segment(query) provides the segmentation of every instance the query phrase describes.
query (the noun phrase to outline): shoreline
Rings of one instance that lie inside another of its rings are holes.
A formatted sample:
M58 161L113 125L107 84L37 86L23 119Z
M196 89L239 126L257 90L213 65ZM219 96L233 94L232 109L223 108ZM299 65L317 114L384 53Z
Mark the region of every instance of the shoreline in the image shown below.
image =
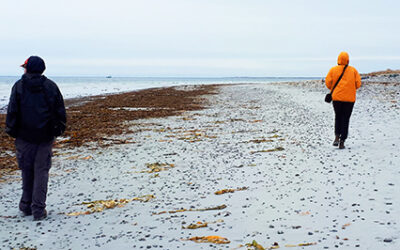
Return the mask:
M219 85L191 85L189 86L183 86L152 88L142 90L125 92L114 94L110 94L82 97L65 100L67 115L67 129L63 136L58 138L55 143L55 148L64 148L79 147L88 143L95 142L104 147L114 143L124 143L118 140L113 141L112 137L133 131L129 131L127 122L142 119L171 116L181 112L192 110L199 110L204 108L205 103L202 103L201 96L215 94ZM0 178L6 173L10 173L17 168L14 152L14 138L9 137L3 130L0 133L0 148L2 153L0 156ZM0 114L0 127L5 128L5 114Z
M118 94L122 92L129 92L152 88L171 87L177 86L192 85L226 84L242 82L247 83L251 82L262 83L287 80L288 81L299 81L309 79L316 79L313 77L232 77L199 77L162 77L158 78L146 77L117 77L109 79L104 77L51 77L58 85L65 99L102 95L107 93L112 94ZM20 77L15 77L15 79L9 79L0 77L0 113L5 112L4 107L7 105L12 85L11 83L16 81Z

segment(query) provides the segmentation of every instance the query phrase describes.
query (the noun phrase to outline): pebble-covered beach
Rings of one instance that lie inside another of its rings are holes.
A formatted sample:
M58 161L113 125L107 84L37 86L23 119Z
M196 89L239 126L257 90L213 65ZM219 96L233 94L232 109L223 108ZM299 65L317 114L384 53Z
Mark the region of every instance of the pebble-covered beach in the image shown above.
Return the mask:
M22 217L18 210L21 188L20 171L2 177L0 184L0 248L73 249L256 249L260 247L270 249L400 249L400 77L395 75L396 81L367 81L358 92L345 149L341 150L332 146L334 115L332 105L324 102L324 96L328 91L320 80L294 83L222 85L214 88L213 93L204 92L201 109L170 114L166 116L126 121L130 131L112 135L112 140L122 143L99 146L95 140L73 147L55 148L50 178L47 204L48 218L40 222L33 222L31 217ZM199 87L175 87L180 91L192 91ZM130 109L121 105L120 110Z

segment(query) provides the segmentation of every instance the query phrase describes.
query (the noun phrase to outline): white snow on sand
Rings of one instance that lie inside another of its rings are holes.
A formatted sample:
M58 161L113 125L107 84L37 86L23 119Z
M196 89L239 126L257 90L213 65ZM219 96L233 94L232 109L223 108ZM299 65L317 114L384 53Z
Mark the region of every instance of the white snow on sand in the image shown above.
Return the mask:
M399 85L365 85L359 92L351 120L349 137L344 151L331 146L333 138L333 108L322 101L327 90L318 82L299 84L253 84L221 87L220 94L210 96L210 106L206 110L185 113L181 116L135 121L131 127L149 129L126 137L135 143L95 149L82 148L61 152L54 158L49 185L48 204L49 218L39 223L33 222L31 217L18 216L18 203L21 192L18 177L12 177L5 183L1 183L0 208L0 248L33 247L40 249L141 249L232 249L255 240L267 249L276 242L284 250L286 244L317 243L310 246L293 248L294 249L400 249L400 160ZM123 207L87 215L67 216L63 213L86 210L84 206L75 205L84 201L131 198L152 193L156 198L146 203L133 201ZM225 246L181 240L192 237L216 235L228 238L231 242ZM174 163L176 167L157 173L140 173L147 169L145 163ZM221 210L152 214L164 211L214 207L224 204L228 207ZM181 228L197 221L211 222L223 220L203 228L190 230ZM218 195L213 192L223 189L248 186L248 190ZM71 156L94 157L90 159L66 159ZM275 152L257 152L276 148L284 148Z

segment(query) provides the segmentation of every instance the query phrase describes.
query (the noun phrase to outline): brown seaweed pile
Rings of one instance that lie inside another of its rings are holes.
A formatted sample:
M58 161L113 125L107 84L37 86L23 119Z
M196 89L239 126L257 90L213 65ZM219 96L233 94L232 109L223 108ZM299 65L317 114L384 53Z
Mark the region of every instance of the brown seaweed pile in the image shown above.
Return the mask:
M90 142L94 142L101 146L108 146L111 144L118 144L129 143L128 141L111 138L114 136L136 131L129 130L129 121L147 118L153 118L177 115L185 111L200 110L204 108L204 98L201 98L202 95L216 94L217 85L204 85L186 89L170 87L166 88L156 88L124 93L81 98L72 100L66 100L68 122L66 131L64 135L65 139L56 141L56 148L71 147L78 147ZM6 114L0 114L0 178L4 175L16 169L17 168L14 151L14 140L4 132Z

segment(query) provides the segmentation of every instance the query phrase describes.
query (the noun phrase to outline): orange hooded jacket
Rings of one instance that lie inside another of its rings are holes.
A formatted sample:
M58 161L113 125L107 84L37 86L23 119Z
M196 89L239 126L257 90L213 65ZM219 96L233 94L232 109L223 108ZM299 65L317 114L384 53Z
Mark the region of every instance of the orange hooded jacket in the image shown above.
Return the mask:
M332 101L352 102L356 102L356 91L361 85L361 78L357 70L353 66L348 66L342 78L336 87L332 95ZM345 52L341 52L338 57L338 66L332 67L326 77L325 82L327 88L331 90L342 73L345 65L348 65L349 61L349 55Z

